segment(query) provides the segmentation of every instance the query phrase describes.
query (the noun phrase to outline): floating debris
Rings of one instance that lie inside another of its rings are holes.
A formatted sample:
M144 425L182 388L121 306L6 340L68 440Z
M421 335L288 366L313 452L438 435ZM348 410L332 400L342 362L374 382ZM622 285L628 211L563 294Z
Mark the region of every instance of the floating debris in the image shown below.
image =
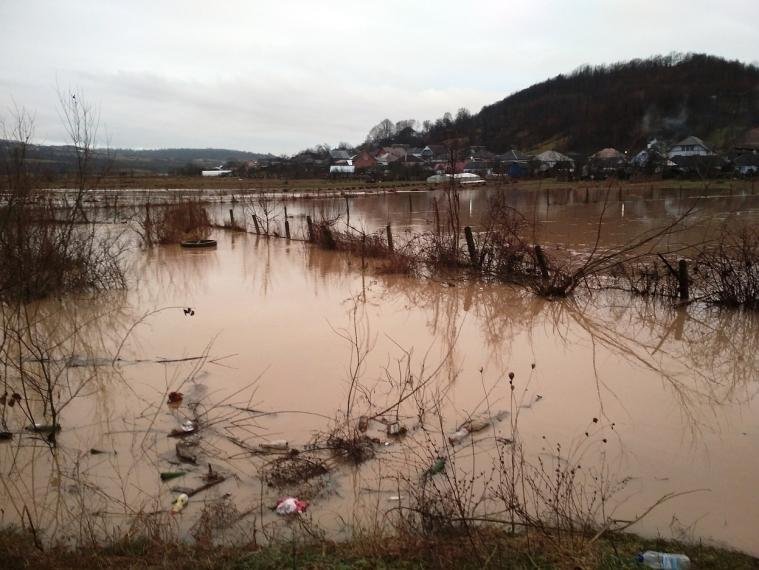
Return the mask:
M167 472L161 472L160 477L161 481L167 481L184 476L188 472L182 471L171 471Z
M387 436L401 436L407 434L407 428L398 422L394 422L387 426Z
M171 407L179 407L183 401L184 393L176 391L173 391L168 394L167 404Z
M284 516L296 514L300 514L306 511L309 505L308 501L304 501L294 497L283 497L277 501L275 509L276 513Z
M195 464L197 463L197 455L198 441L189 441L188 440L177 442L175 448L176 454L179 459L184 462Z
M427 478L438 474L443 472L445 468L446 462L446 458L442 457L438 457L436 461L423 473L423 478Z
M61 431L61 424L49 424L35 423L35 424L26 428L29 431L35 433L49 434Z
M0 431L0 441L4 441L11 440L13 436L14 435L10 432L6 431Z
M274 460L264 469L263 476L264 481L270 486L277 487L283 487L301 483L313 478L326 474L328 470L325 464L319 459L300 456L286 456Z
M266 450L281 451L285 451L289 449L289 444L287 440L275 440L267 442L263 442L259 444L259 448Z
M369 419L368 416L363 415L359 417L358 424L358 430L363 433L367 431L369 423Z
M451 445L455 445L459 443L465 439L470 433L466 427L463 427L448 436L448 440Z
M198 431L198 425L196 421L192 420L186 420L182 425L180 429L174 429L169 433L169 437L183 437L191 435Z
M175 499L172 504L171 510L171 514L174 515L180 512L185 508L189 501L189 496L185 493L180 493Z
M484 430L492 424L489 420L481 418L471 418L463 423L458 429L465 428L471 433L475 433Z

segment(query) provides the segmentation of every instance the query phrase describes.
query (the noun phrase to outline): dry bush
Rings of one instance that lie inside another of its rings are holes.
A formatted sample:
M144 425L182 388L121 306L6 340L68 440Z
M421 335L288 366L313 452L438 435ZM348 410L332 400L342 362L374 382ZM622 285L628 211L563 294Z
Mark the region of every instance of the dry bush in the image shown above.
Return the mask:
M751 226L737 230L726 230L716 245L704 249L696 256L692 278L706 302L732 307L743 307L755 310L759 309L759 230Z
M121 250L116 240L107 236L97 235L94 227L75 223L69 220L60 222L54 218L55 212L46 207L32 207L28 203L0 209L0 296L9 299L31 300L68 292L98 291L124 287L125 281L119 261Z
M187 240L194 240L205 239L210 235L211 223L209 215L205 205L198 201L186 200L156 208L146 203L142 216L138 221L136 230L145 245L149 247L155 244L175 244Z
M678 296L678 281L671 262L664 260L650 259L652 260L642 260L637 263L620 263L610 269L609 276L608 288L618 287L638 295L656 297L669 297L673 298Z
M124 287L125 282L120 263L121 246L119 236L105 231L96 231L95 225L87 219L83 206L90 188L91 163L96 125L92 125L91 108L75 103L63 109L78 158L77 175L77 189L72 192L53 197L35 189L35 175L26 156L34 130L33 118L22 110L17 110L10 128L3 128L2 136L10 141L5 145L4 159L0 167L6 180L7 191L0 206L0 298L26 301L69 292L96 291Z

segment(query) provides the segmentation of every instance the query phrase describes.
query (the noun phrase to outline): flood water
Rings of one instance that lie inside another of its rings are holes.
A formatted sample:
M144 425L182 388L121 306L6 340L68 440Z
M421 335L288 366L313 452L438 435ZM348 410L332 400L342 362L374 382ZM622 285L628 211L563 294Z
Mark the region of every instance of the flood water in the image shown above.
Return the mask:
M67 387L82 387L62 412L57 451L26 435L0 444L2 522L18 521L28 507L35 524L50 536L75 540L90 534L113 535L170 506L175 485L198 487L209 462L229 479L193 497L181 516L167 518L178 533L193 533L203 506L228 496L241 518L228 532L233 541L264 525L276 534L276 518L269 509L283 492L263 484L260 473L273 458L248 453L262 442L283 439L300 449L330 428L337 413L345 410L357 353L348 339L357 339L362 359L353 416L390 406L403 393L408 363L412 385L427 381L418 398L407 400L397 413L410 433L403 439L387 438L384 425L373 422L368 432L380 439L376 457L356 467L330 460L331 473L309 492L311 518L332 537L349 537L351 528L375 522L405 499L398 478L417 478L435 457L449 435L469 416L487 414L495 423L467 444L450 448L457 470L489 470L497 459L497 438L513 438L515 423L527 457L546 465L581 464L590 482L600 479L609 496L605 509L618 521L633 520L667 494L689 492L664 502L630 529L639 533L709 541L759 555L759 494L756 489L759 466L759 318L754 314L693 306L678 308L621 294L603 293L560 302L543 300L514 287L494 284L464 284L379 274L349 257L298 243L218 230L218 248L193 252L170 245L130 254L129 289L94 300L67 298L38 305L40 328L83 365L65 367ZM593 242L602 201L587 200L582 189L550 205L540 193L513 196L521 211L540 221L538 241L578 248ZM694 196L652 195L608 203L604 242L614 245L683 213ZM372 231L390 222L399 229L429 229L432 193L397 194L349 201L354 222ZM712 195L687 240L717 221L759 218L759 197ZM166 435L195 414L203 419L197 466L176 463L175 440ZM288 203L291 219L345 207L345 198ZM487 193L462 192L462 211L475 227L487 208ZM169 391L183 392L184 403L175 410L165 403ZM186 470L186 476L162 484L159 472ZM425 427L418 425L419 407L425 407ZM21 428L20 417L10 415L7 424Z
M683 230L668 238L673 245L700 243L704 238L717 236L725 224L759 224L759 191L750 185L713 189L668 187L640 185L610 186L591 183L577 183L566 188L554 187L544 190L514 186L463 189L459 191L461 226L469 225L476 231L486 229L493 199L500 198L524 218L524 223L531 228L530 237L537 243L574 249L591 248L597 239L599 220L603 222L602 245L613 246L627 243L630 239L665 226L688 213ZM398 239L403 240L408 234L435 230L435 202L445 224L445 193L443 189L421 191L402 191L374 196L339 196L321 199L299 199L291 197L271 203L272 231L284 236L284 203L287 207L293 236L306 237L305 216L311 216L313 220L338 219L343 228L347 222L357 231L375 232L390 224ZM245 219L250 231L254 231L249 214L254 211L261 215L256 198L249 198L232 206L237 220ZM214 209L218 221L228 220L230 204L219 204Z

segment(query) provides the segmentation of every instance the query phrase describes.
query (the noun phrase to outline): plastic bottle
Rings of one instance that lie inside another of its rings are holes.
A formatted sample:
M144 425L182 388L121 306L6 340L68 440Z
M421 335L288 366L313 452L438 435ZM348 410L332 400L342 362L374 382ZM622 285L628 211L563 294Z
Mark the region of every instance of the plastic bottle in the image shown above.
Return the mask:
M174 515L180 512L185 508L189 501L189 496L184 493L180 493L173 502L172 506L170 511L172 515Z
M664 570L688 570L691 566L690 559L685 554L674 554L651 551L647 551L637 555L637 560L648 568Z
M469 430L465 427L462 427L455 432L449 435L448 439L451 445L455 445L463 441L469 434Z

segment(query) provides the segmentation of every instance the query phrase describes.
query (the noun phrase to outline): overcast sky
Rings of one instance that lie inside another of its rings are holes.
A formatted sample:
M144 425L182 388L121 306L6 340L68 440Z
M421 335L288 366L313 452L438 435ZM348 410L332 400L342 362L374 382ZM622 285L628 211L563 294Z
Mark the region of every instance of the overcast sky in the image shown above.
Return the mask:
M36 113L36 142L56 144L64 141L57 110L57 88L77 87L98 107L113 147L219 147L289 154L318 143L361 142L370 128L383 119L433 119L464 106L473 111L534 83L585 64L597 64L678 51L704 52L753 63L759 59L759 0L583 0L383 1L320 2L315 0L181 1L0 0L0 111L3 115L14 102Z

